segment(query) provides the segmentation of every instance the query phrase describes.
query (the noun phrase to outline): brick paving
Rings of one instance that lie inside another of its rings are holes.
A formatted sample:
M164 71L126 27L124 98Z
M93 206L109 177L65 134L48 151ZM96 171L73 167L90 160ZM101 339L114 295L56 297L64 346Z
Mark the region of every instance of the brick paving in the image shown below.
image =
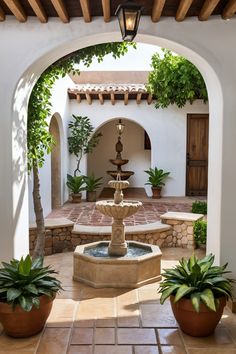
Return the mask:
M190 212L193 200L193 198L185 197L178 198L177 196L172 198L162 198L159 200L153 200L150 198L146 198L142 200L143 205L136 214L130 217L125 219L125 225L129 226L152 223L160 220L160 215L161 215L169 211L186 212ZM95 209L95 203L82 202L78 204L68 203L70 202L64 204L61 208L55 210L46 217L49 218L59 218L64 217L78 224L85 225L102 226L111 225L111 218L107 216L102 215L99 211Z

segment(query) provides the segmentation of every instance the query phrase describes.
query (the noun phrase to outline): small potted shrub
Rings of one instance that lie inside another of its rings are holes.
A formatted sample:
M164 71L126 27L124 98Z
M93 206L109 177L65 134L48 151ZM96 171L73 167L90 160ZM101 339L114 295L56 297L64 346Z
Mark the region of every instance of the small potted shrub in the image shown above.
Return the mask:
M156 167L152 168L148 168L150 169L143 171L148 174L148 182L144 183L147 185L151 185L152 187L152 198L160 198L161 196L162 185L163 187L165 184L165 182L164 182L168 176L169 176L170 172L164 172L163 169L159 169Z
M199 220L195 222L194 221L193 229L195 245L196 248L200 247L205 249L206 248L207 230L207 221L203 220Z
M73 204L74 203L80 203L81 201L82 196L81 192L85 190L84 177L85 176L72 176L68 174L67 175L67 186L71 192L71 196Z
M215 329L222 315L226 300L232 297L232 284L233 280L227 278L223 275L230 272L225 270L228 265L220 266L214 266L214 256L210 254L201 259L197 259L195 255L192 255L189 260L182 258L177 266L171 269L165 269L162 275L165 279L161 282L159 291L161 295L160 301L162 305L166 299L170 298L172 309L175 317L182 331L190 335L198 337L210 335Z
M102 177L100 177L96 178L93 172L92 174L88 176L84 176L85 187L86 191L86 200L89 202L95 202L96 200L96 189L98 189L102 184L101 179L102 181Z
M0 322L2 323L5 333L14 337L27 337L36 334L42 330L49 315L52 307L52 303L56 294L61 289L61 282L51 275L57 273L48 266L44 267L42 258L38 258L33 261L29 255L24 260L23 256L20 261L15 259L11 260L10 263L1 262L3 266L0 270Z

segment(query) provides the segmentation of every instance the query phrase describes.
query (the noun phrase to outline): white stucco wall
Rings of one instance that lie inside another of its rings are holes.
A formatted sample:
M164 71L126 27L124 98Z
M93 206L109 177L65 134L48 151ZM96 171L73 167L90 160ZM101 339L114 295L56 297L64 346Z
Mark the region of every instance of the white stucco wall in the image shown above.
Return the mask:
M85 24L83 19L71 19L70 23L65 25L56 18L45 24L40 24L37 18L29 18L26 23L19 23L12 17L0 24L0 41L1 45L0 68L0 96L1 118L0 141L0 219L1 231L0 240L1 244L0 259L8 259L13 256L18 257L28 252L28 198L26 152L26 137L27 105L30 92L35 81L44 69L54 61L70 52L93 44L120 40L120 35L116 18L105 24L102 18L95 17L90 24ZM144 16L141 20L137 41L163 46L183 55L192 61L200 70L206 82L209 93L209 101L210 123L209 140L208 235L208 241L207 250L215 253L217 263L229 262L229 266L233 271L232 275L236 277L235 238L235 199L236 161L235 157L236 145L236 102L235 98L236 84L235 39L236 25L235 17L229 21L224 21L217 16L205 22L200 22L195 18L188 18L180 24L171 18L165 18L158 23L152 23L149 17Z

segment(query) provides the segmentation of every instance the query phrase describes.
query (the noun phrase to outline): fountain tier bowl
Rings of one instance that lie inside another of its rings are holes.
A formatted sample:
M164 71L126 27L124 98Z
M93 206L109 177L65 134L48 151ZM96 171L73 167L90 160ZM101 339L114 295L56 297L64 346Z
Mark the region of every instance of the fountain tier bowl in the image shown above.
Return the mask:
M161 277L160 272L160 263L162 254L158 246L150 245L132 241L133 242L128 242L128 247L135 247L143 250L143 255L134 256L130 257L127 255L123 257L111 257L107 254L105 258L100 256L96 257L88 253L94 253L94 248L101 248L108 247L109 242L96 242L85 245L77 246L74 253L74 273L73 278L74 280L83 282L95 288L111 287L118 288L136 288L155 281L159 281Z
M142 205L142 203L138 201L131 201L127 200L124 202L120 202L122 203L116 205L114 201L105 200L107 201L100 201L96 202L96 208L103 214L114 218L115 219L123 219L135 214Z

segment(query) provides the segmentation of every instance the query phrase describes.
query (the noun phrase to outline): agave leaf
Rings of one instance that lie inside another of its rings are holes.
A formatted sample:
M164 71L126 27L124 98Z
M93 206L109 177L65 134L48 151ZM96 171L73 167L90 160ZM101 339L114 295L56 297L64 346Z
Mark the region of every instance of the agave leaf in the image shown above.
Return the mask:
M216 311L215 302L213 293L211 289L205 289L200 295L200 297L203 302L206 306L208 308L213 311Z
M33 297L32 300L33 305L38 309L39 309L40 305L40 301L38 297Z
M180 262L180 263L182 267L185 271L188 276L190 274L190 270L189 269L187 260L184 258L182 258Z
M210 253L211 254L207 255L201 259L199 261L198 259L198 264L201 265L205 263L212 262L213 265L214 259L214 255Z
M212 288L212 290L214 293L218 293L222 295L227 297L228 298L232 298L232 296L231 292L227 292L229 291L222 289L224 288L220 288L216 286Z
M42 268L43 264L43 257L39 257L37 258L34 260L33 260L32 264L31 269L37 269Z
M24 261L23 256L21 259L19 263L19 273L23 275L24 276L28 276L30 273L32 262L31 258L28 254Z
M18 289L12 288L11 288L7 290L7 301L10 302L14 300L19 297L22 293L22 291Z
M163 304L166 299L177 289L179 288L179 285L174 285L169 287L163 291L160 299L160 303Z
M174 302L177 302L178 301L183 297L191 292L192 292L197 289L194 287L190 287L186 284L182 284L177 291L177 293L176 293Z
M27 312L31 311L33 305L32 298L30 297L24 297L22 294L19 299L20 306L21 306L23 310Z
M191 296L190 296L192 304L196 312L199 312L200 306L200 293L198 292L194 292L196 293L191 294Z
M193 253L189 259L188 264L188 268L189 266L190 271L192 271L192 267L196 264L197 260L195 254Z
M24 289L24 290L28 291L28 292L33 294L38 295L38 291L35 285L33 284L29 284L25 286Z

